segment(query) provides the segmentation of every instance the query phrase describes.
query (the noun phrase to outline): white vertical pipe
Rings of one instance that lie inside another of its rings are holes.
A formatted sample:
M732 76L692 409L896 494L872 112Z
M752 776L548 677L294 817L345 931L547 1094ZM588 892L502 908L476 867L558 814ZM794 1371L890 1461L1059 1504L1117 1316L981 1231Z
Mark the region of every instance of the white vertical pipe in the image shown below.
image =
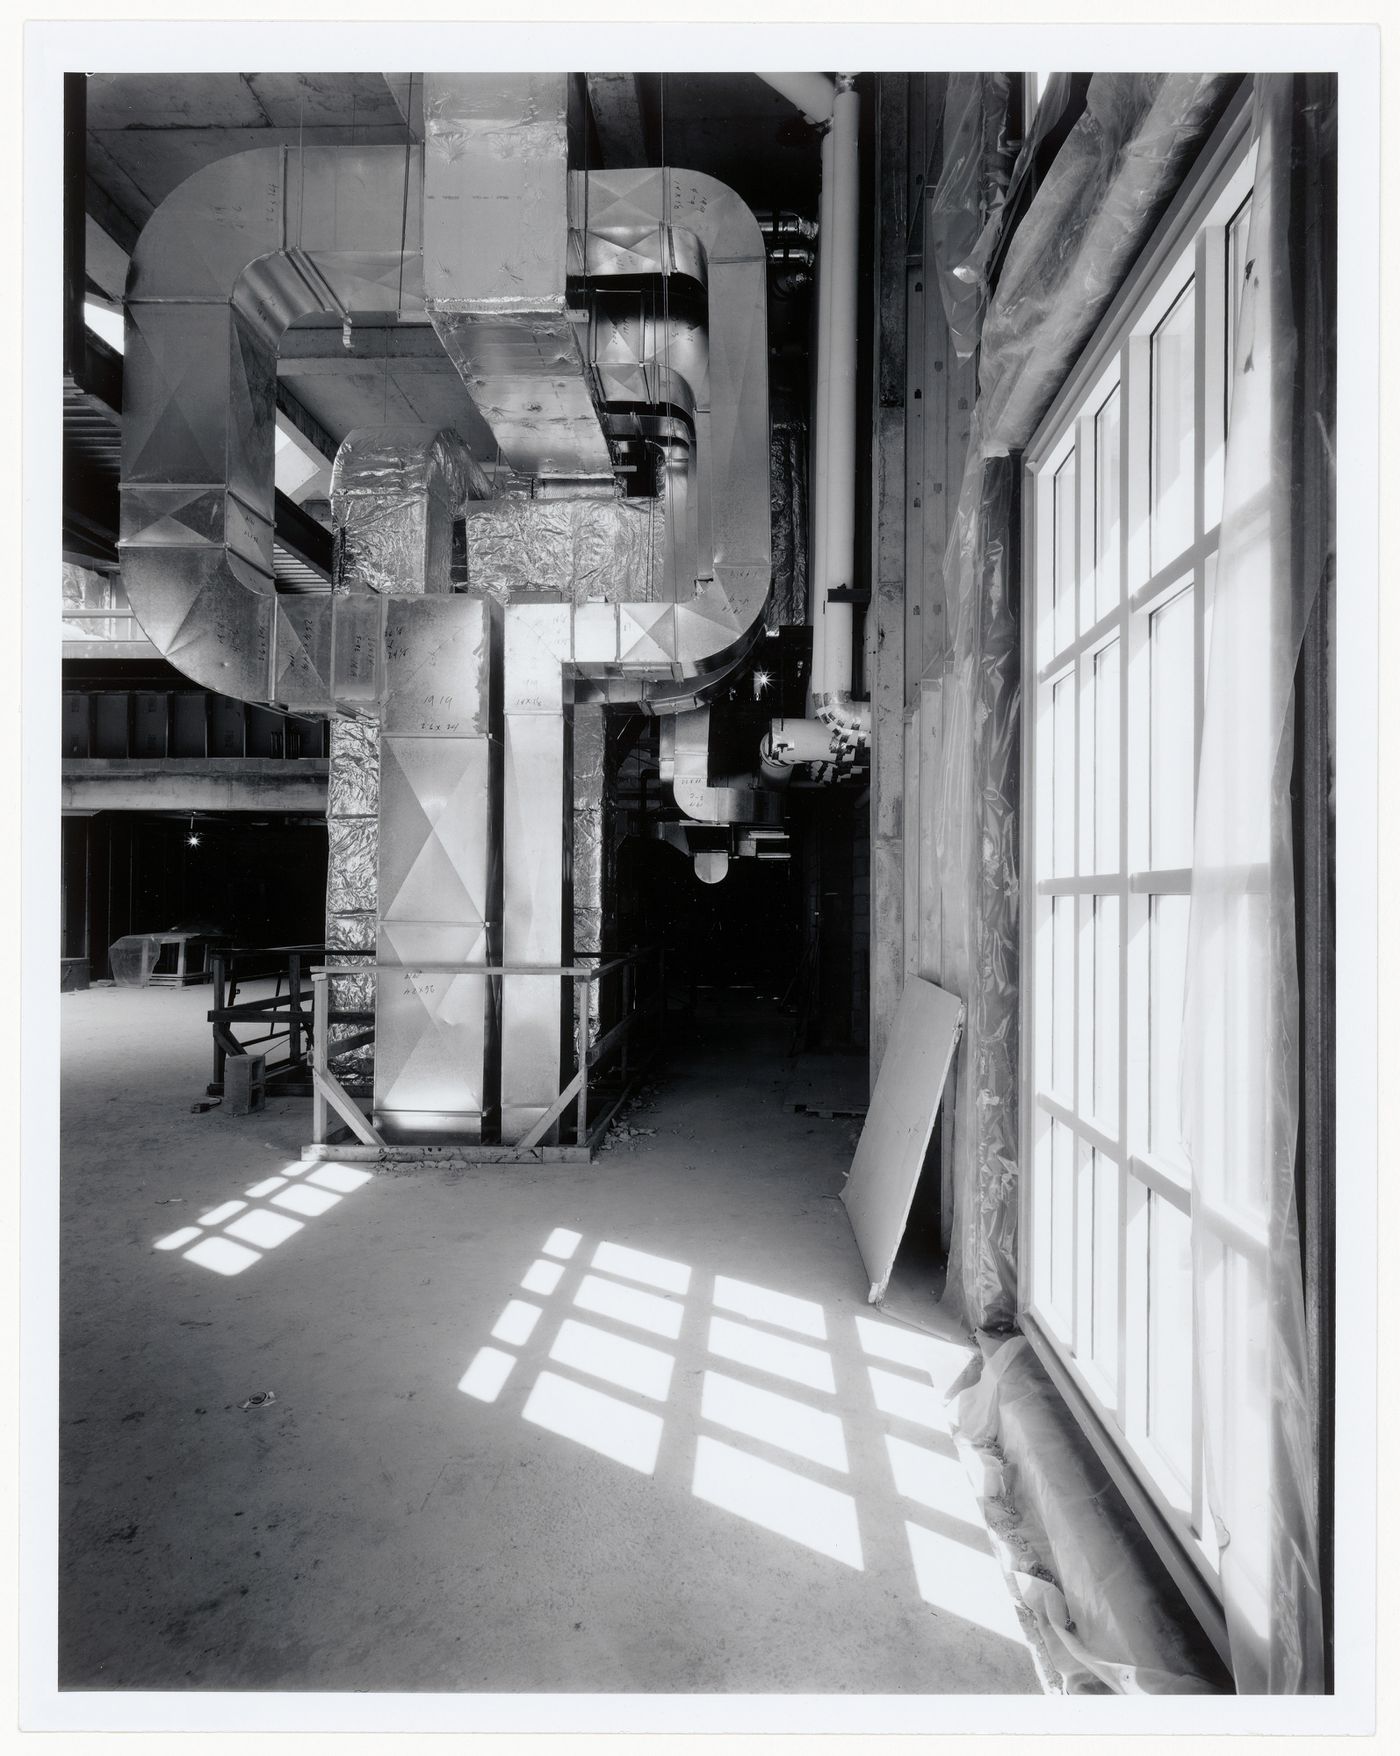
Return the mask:
M813 650L808 694L824 690L827 569L827 513L829 493L828 445L830 431L829 412L830 375L828 361L831 336L832 238L833 183L832 172L832 137L829 129L822 139L817 280L816 375L814 403L812 487L811 500L810 614L813 630Z
M852 604L830 602L826 594L834 587L851 587L854 578L855 528L857 313L859 218L859 98L847 76L839 76L829 137L832 191L830 233L823 236L823 247L830 238L829 343L825 351L828 385L825 401L827 436L823 450L825 467L825 569L821 584L824 607L823 669L813 685L817 694L849 696L852 684Z

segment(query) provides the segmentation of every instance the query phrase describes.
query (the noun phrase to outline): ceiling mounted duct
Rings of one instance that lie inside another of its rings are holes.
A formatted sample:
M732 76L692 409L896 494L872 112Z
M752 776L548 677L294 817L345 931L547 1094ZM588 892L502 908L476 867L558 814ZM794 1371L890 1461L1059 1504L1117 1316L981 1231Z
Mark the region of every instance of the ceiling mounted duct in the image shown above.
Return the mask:
M260 149L216 162L188 179L157 210L136 244L128 284L122 495L122 566L137 619L159 650L197 683L226 695L316 713L362 708L377 700L378 647L355 596L276 597L271 555L277 346L288 325L304 315L393 310L402 281L404 310L420 305L423 282L420 217L424 159L418 148ZM592 280L683 273L708 295L708 322L675 330L625 322L600 343L607 374L664 396L660 409L634 411L640 438L667 446L670 575L623 602L511 606L519 651L597 685L605 697L668 712L689 705L745 656L762 630L771 577L765 247L756 220L731 189L699 173L655 169L575 174L571 184L531 171L523 195L500 206L532 232L533 189L548 195L555 239L550 274L563 262L570 237L561 186L586 222L572 239L578 269ZM519 295L513 312L526 326L550 301L535 292ZM501 230L480 258L525 262ZM571 324L555 365L579 358ZM557 112L544 130L558 158ZM533 154L539 138L525 129L520 138ZM560 474L578 475L577 457Z
M187 179L158 208L137 240L127 280L120 541L123 577L140 625L162 654L198 684L236 698L329 711L330 603L327 597L276 598L272 558L277 347L288 325L307 314L421 309L421 151L391 147L292 150L275 146L220 159Z
M587 316L569 310L566 295L570 233L567 121L568 74L427 74L424 83L425 173L423 210L427 306L438 335L512 468L534 475L611 478L612 458L593 403L579 328Z

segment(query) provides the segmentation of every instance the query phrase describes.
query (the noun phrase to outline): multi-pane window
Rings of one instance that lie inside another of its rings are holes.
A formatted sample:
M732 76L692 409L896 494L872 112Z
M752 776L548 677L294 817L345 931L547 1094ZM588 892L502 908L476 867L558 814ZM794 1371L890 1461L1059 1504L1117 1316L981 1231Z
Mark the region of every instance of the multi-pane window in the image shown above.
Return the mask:
M1176 226L1174 247L1152 254L1065 405L1053 411L1027 454L1031 567L1026 666L1029 837L1027 898L1027 1315L1207 1585L1218 1560L1205 1503L1200 1389L1193 1354L1191 1183L1181 1135L1179 1064L1193 850L1193 811L1213 584L1223 503L1223 456L1248 230L1249 162L1239 153Z

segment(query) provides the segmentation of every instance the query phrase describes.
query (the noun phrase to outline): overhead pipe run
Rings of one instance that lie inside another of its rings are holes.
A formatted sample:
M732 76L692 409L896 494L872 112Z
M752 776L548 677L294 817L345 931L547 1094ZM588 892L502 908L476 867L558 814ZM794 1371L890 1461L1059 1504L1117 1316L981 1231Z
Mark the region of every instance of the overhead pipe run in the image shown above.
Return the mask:
M836 83L826 74L817 72L781 73L761 72L758 77L794 104L814 126L820 126L831 120L837 88Z
M798 734L792 721L778 722L762 742L762 771L772 780L784 768L816 762L833 763L832 773L848 768L870 735L870 705L853 699L853 605L849 594L855 575L857 310L859 222L859 101L853 74L839 74L832 83L823 75L766 75L761 76L796 104L815 122L824 122L817 300L817 353L813 511L813 650L810 691L812 731ZM829 105L822 114L829 83Z

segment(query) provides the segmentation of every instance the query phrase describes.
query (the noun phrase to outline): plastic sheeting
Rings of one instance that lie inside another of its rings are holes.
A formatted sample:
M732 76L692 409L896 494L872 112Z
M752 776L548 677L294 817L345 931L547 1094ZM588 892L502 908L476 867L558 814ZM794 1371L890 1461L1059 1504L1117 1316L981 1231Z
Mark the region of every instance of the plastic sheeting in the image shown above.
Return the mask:
M772 564L773 584L765 619L766 628L804 625L808 618L808 508L807 475L808 430L804 420L775 421L770 432L770 476L772 500Z
M926 213L926 246L933 258L951 340L959 358L970 359L977 349L981 315L987 297L986 262L989 215L1000 209L1006 193L1010 169L1010 148L1007 137L1010 78L1006 73L954 73L949 75L942 119L942 170Z
M1295 1193L1301 1039L1293 860L1294 682L1304 630L1335 569L1335 293L1318 217L1335 198L1335 76L1260 76L1254 94L1253 134L1257 149L1225 453L1223 517L1211 617L1196 805L1181 1061L1182 1128L1192 1171L1192 1251L1208 1504L1215 1521L1232 1660L1239 1692L1318 1692L1325 1687L1311 1376Z
M959 501L944 565L948 649L943 680L944 756L934 788L935 860L944 923L941 984L966 997L968 1015L957 1067L949 1132L955 1198L947 1297L971 1323L987 1329L1008 1329L1015 1323L1019 1131L1019 907L1018 870L1020 697L1019 600L1007 574L1013 504L1010 450L1025 444L1170 199L1196 146L1213 125L1237 82L1237 76L1108 74L1090 80L1087 109L1074 125L1011 242L996 293L984 318L976 405Z
M334 589L341 592L375 591L387 595L413 595L451 590L452 520L470 491L482 497L489 487L455 435L426 426L361 429L349 435L338 450L333 468L330 499L336 528Z
M546 592L573 601L652 601L663 594L666 519L660 502L590 498L532 501L509 498L468 508L465 523L469 587L506 603L526 594Z
M114 942L109 949L109 960L114 982L118 985L146 987L160 955L160 946L151 935L126 935Z
M955 1065L952 1127L945 1129L945 1151L951 1151L955 1195L947 1297L974 1327L1008 1329L1015 1319L1019 1127L1019 895L1018 880L1020 673L1019 606L1007 575L1013 478L1010 461L983 458L975 415L967 466L944 568L949 651L942 683L943 749L933 786L934 859L942 905L941 985L965 998L965 1035Z
M997 1445L1004 1459L1002 1470L990 1472L992 1489L1011 1508L1024 1570L1015 1575L1019 1594L1036 1618L1045 1645L1069 1693L1220 1693L1226 1684L1219 1665L1146 1538L1022 1336L1005 1340L986 1362L980 1378L956 1399L956 1437L973 1446Z
M1086 109L1066 138L1010 243L997 287L983 323L978 397L984 446L994 455L1025 445L1123 281L1194 154L1238 84L1238 74L1096 74L1089 84Z

